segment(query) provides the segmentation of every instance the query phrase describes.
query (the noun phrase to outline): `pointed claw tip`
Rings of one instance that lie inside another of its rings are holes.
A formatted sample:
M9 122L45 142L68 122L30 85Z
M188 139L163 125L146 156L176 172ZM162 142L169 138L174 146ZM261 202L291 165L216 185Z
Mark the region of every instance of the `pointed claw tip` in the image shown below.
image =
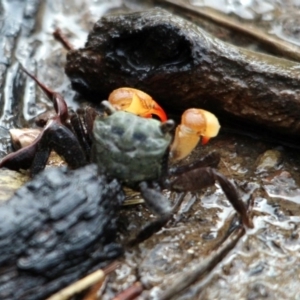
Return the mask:
M211 137L203 136L201 139L201 144L204 145L205 145L209 142L210 138Z
M151 112L150 113L155 115L159 117L162 123L163 122L167 121L167 116L165 112L153 99L153 102L155 102L155 105L153 109L149 111Z

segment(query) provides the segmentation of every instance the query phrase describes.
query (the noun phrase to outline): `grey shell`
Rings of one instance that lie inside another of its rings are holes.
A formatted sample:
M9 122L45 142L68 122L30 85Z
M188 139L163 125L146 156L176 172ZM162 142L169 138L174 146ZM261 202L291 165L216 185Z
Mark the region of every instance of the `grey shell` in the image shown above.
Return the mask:
M160 128L161 122L153 119L147 119L139 117L133 114L121 111L118 111L108 116L101 116L97 117L94 123L93 134L94 139L93 144L92 159L98 165L100 172L120 180L129 185L133 185L140 181L156 179L160 177L162 169L162 160L171 142L172 138L171 134L162 132Z

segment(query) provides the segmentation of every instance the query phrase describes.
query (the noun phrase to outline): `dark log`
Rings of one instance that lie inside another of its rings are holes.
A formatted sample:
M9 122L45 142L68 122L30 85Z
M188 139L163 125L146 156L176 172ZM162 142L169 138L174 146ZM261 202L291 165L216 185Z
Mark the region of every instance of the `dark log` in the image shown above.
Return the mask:
M89 35L85 48L77 50L71 50L67 55L66 73L70 78L75 89L86 96L93 97L99 101L107 97L112 90L121 86L127 86L141 89L150 94L165 108L183 110L189 107L202 107L212 111L219 116L232 120L238 125L245 124L251 128L255 127L271 131L275 136L290 137L294 142L299 144L300 130L300 64L290 61L236 47L221 41L213 37L194 24L159 8L148 11L123 15L112 15L104 17L97 22Z
M15 196L0 206L0 299L44 299L52 293L81 278L94 270L107 265L113 259L122 254L122 249L115 241L117 230L117 220L119 209L124 199L124 194L120 185L116 180L108 181L105 176L97 176L97 169L95 165L90 165L74 171L69 171L65 168L53 168L44 171L16 192Z

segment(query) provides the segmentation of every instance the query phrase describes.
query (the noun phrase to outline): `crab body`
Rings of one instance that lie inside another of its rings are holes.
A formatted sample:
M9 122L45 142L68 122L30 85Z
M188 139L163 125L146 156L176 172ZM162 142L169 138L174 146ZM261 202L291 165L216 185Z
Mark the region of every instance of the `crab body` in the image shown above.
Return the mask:
M144 98L139 96L135 89L131 93L133 105L129 105L129 112L119 110L107 101L102 101L104 113L99 113L91 108L80 110L75 114L70 115L66 103L61 95L50 89L43 84L34 76L24 69L27 74L40 86L52 101L57 115L48 120L42 131L32 144L6 156L0 163L0 167L7 167L15 170L30 168L32 175L38 174L45 166L52 149L64 158L71 168L78 168L85 165L91 161L96 163L100 173L110 178L115 179L134 189L139 190L149 209L160 217L155 221L150 223L142 229L134 241L139 242L146 239L163 226L171 217L176 205L172 208L167 198L160 192L164 188L175 191L191 191L195 192L212 185L217 181L233 206L241 216L243 224L248 227L253 227L252 222L247 213L247 208L239 196L234 184L216 170L220 157L214 153L195 162L179 167L168 168L168 161L175 161L181 159L190 153L202 136L207 143L208 138L216 136L220 127L216 117L210 113L199 109L189 109L183 113L181 124L176 128L174 138L172 134L175 124L173 120L166 120L162 122L149 118L153 114L159 114L161 120L165 118L160 107L151 101L150 110L145 111ZM119 107L128 102L128 87L125 93L112 93L118 96L116 101ZM145 118L132 114L132 110L141 115Z
M161 177L166 161L167 151L172 140L172 135L168 132L164 133L161 129L161 122L154 119L146 119L127 112L117 111L112 114L107 116L99 116L94 120L93 133L92 160L97 164L100 172L109 176L109 177L116 178L123 182L129 186L136 186L139 182L144 181L155 180Z

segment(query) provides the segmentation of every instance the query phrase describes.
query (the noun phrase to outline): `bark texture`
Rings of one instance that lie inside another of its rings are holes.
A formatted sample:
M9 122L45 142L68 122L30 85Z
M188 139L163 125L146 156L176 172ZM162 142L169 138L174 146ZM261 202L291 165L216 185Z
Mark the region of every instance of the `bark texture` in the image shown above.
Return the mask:
M124 195L120 184L114 180L110 182L103 176L97 176L97 169L95 165L90 165L75 171L69 171L57 168L49 169L43 172L16 192L14 196L0 206L0 299L44 299L52 293L77 280L93 270L106 265L122 253L122 249L115 241L116 236L118 211L124 199Z

